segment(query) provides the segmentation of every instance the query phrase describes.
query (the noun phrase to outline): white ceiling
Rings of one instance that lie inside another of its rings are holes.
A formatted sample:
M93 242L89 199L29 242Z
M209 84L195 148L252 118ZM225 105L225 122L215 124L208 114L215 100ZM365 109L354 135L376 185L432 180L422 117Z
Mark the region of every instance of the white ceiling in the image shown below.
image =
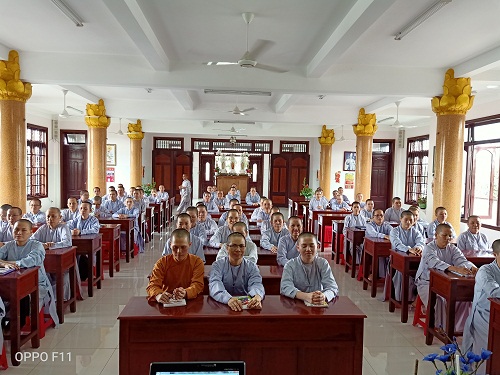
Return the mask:
M268 135L283 136L283 123L291 130L286 136L315 136L320 125L339 128L343 124L355 124L360 107L376 113L379 119L395 116L395 100L402 100L399 120L404 124L424 126L435 120L430 105L430 97L441 94L445 70L454 68L457 76L471 77L476 96L472 114L481 113L480 108L495 108L500 101L500 29L498 22L499 0L454 0L400 41L394 40L394 35L437 0L210 0L65 0L83 19L85 27L78 28L48 0L15 0L2 5L4 16L0 25L0 59L6 59L10 49L19 50L22 79L33 83L33 95L27 105L27 112L54 118L63 110L61 88L69 89L66 104L84 110L86 103L104 99L108 115L114 118L141 119L144 131L179 133L179 126L194 134L211 134L213 129L232 125L212 124L213 120L255 120L256 135L264 129ZM207 61L238 61L246 50L246 27L242 12L253 12L256 16L249 26L249 49L259 40L269 41L256 60L260 63L287 69L286 74L232 66L205 66ZM205 94L204 89L259 90L270 91L272 96L220 95ZM240 109L258 107L246 117L229 113L237 104ZM380 130L390 130L390 120L380 124ZM65 121L80 121L80 116Z

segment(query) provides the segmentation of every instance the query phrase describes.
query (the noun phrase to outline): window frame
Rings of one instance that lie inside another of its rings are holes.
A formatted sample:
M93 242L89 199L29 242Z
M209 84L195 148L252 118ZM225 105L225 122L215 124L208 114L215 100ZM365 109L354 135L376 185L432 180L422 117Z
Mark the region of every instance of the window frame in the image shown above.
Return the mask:
M280 153L294 153L305 154L309 154L309 141L280 141ZM305 151L294 151L296 150L290 151L286 150L285 146L287 145L301 145L305 146Z
M466 168L463 208L464 208L462 222L466 223L469 216L474 214L471 210L473 209L474 205L472 200L474 196L475 169L474 158L474 148L483 145L496 143L500 146L500 137L485 140L475 141L474 132L475 128L485 125L497 124L500 128L500 114L474 119L467 120L465 124L465 135L464 150L466 154L466 158L465 162ZM500 197L497 197L497 210L496 225L482 223L482 227L500 231ZM494 175L492 174L490 178L490 184L494 184ZM498 183L500 186L500 174L498 177ZM490 204L490 211L492 207Z
M49 186L48 181L48 154L49 150L48 143L48 128L28 123L26 130L26 178L26 193L27 199L39 198L39 199L48 197ZM41 145L44 149L45 153L43 157L43 167L35 167L30 165L29 160L36 154L32 153L28 153L28 147L31 146L36 145ZM36 185L29 183L30 177L35 175L40 169L43 169L45 172L43 180L40 184ZM31 131L40 131L44 136L44 141L34 141L28 138L28 136ZM40 194L36 194L34 187L44 187L44 192ZM31 173L27 173L29 168Z
M427 141L429 144L429 134L420 136L407 138L406 160L405 183L405 190L404 203L412 205L418 204L418 199L424 196L428 196L428 185L429 163L429 150L415 151L410 151L410 144L416 142L428 140ZM425 187L425 193L418 193L414 192L417 194L416 200L410 199L410 194L414 193L408 190L409 184L415 184L414 178L421 178L425 181L417 183L420 185ZM427 165L427 171L426 175L423 175L422 168L424 164L409 164L409 158L415 153L420 154L420 158L424 158L426 155L428 160ZM420 165L420 174L416 175L410 175L410 167L415 165ZM411 178L414 181L410 181Z

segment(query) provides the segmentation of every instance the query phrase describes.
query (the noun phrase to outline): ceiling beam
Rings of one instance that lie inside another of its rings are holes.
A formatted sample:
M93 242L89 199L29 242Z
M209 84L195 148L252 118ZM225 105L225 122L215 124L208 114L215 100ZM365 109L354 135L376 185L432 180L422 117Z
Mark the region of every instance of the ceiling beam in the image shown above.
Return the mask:
M299 95L289 94L278 94L275 99L274 99L270 105L272 109L273 109L275 113L284 113L293 105L297 102L300 96Z
M172 89L174 90L170 90L173 95L184 109L187 110L193 110L198 106L199 102L199 98L197 93L193 90L186 90Z
M385 97L372 103L365 106L364 106L366 114L367 113L375 113L375 112L383 110L389 107L389 106L393 106L395 109L395 101L399 101L404 99L405 98L400 96L398 97Z
M79 86L73 85L62 85L61 88L72 92L75 94L80 96L88 101L92 103L98 103L99 99L101 99L101 98L95 95Z
M486 71L494 69L500 66L500 47L498 47L478 55L464 62L459 64L454 67L455 77L472 76L482 73Z
M103 0L104 3L141 52L151 66L156 70L168 70L170 62L164 46L158 37L154 29L139 4L136 0L126 0L122 1L110 0Z
M307 77L321 77L358 39L396 0L356 0L358 1L340 2L342 8L337 10L332 18L333 29L330 34L325 38L325 42L314 54L314 55L307 65L306 71Z

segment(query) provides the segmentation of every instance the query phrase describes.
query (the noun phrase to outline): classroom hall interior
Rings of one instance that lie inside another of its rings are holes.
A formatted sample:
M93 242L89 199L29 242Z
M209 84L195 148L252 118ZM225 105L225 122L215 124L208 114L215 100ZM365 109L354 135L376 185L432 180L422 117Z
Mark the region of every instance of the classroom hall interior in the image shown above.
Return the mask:
M500 6L496 0L484 0L479 4L464 0L442 1L383 0L346 2L342 0L237 2L220 0L209 3L199 0L185 2L88 0L36 1L22 0L3 3L7 17L0 26L0 143L0 173L7 182L0 184L1 203L15 204L27 212L30 197L40 197L43 211L53 206L65 209L67 196L77 196L82 188L107 187L121 183L127 188L157 181L178 201L182 173L188 173L192 183L194 202L201 200L202 192L224 174L220 152L227 158L226 173L245 175L246 187L255 186L260 194L268 196L287 214L288 198L297 199L304 183L314 189L322 187L327 197L340 185L351 201L360 190L366 198L377 195L376 208L389 208L392 196L400 196L405 208L419 201L426 202L419 215L428 222L434 220L433 208L444 204L450 212L449 220L460 232L467 228L463 218L473 214L481 215L484 231L491 242L499 236L500 216L498 193L500 163L499 132L500 74L498 70L500 34L496 19ZM66 313L66 322L57 330L49 329L38 350L67 349L76 355L73 363L50 366L61 373L118 373L118 314L131 295L145 295L146 277L160 255L164 239L154 238L146 250L112 277L103 279L103 289L78 304L76 313ZM426 347L422 329L398 322L398 313L388 313L387 304L374 299L336 265L332 266L342 294L348 296L366 313L363 360L363 374L392 374L412 370L414 360L436 350L437 344ZM12 373L46 373L49 364L37 362L7 369ZM433 368L421 365L419 373L434 373ZM444 135L437 126L458 130ZM355 154L356 172L348 166ZM372 145L368 154L359 144ZM247 164L242 165L243 154L248 153Z

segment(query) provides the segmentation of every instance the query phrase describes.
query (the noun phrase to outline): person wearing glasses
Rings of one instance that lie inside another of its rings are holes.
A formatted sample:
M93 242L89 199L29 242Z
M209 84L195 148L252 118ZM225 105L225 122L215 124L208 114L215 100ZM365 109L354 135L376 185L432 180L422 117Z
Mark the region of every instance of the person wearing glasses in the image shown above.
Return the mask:
M384 211L381 209L376 209L373 213L373 217L371 221L366 224L365 237L372 238L377 238L381 239L390 240L390 233L393 229L391 225L384 221ZM381 278L386 276L386 272L389 261L389 256L382 261L379 261L379 266L378 277ZM371 279L372 275L368 278Z
M27 213L22 216L23 220L24 219L30 220L33 225L38 226L46 223L46 220L45 213L41 211L41 203L40 199L36 198L35 198L30 201L30 212Z
M212 269L209 276L209 293L211 297L217 301L228 305L234 311L241 311L245 308L250 309L261 309L263 300L265 293L261 275L255 263L244 257L246 246L246 240L244 235L238 232L233 232L228 237L226 245L228 256L216 260L212 265ZM237 297L247 297L242 299Z

